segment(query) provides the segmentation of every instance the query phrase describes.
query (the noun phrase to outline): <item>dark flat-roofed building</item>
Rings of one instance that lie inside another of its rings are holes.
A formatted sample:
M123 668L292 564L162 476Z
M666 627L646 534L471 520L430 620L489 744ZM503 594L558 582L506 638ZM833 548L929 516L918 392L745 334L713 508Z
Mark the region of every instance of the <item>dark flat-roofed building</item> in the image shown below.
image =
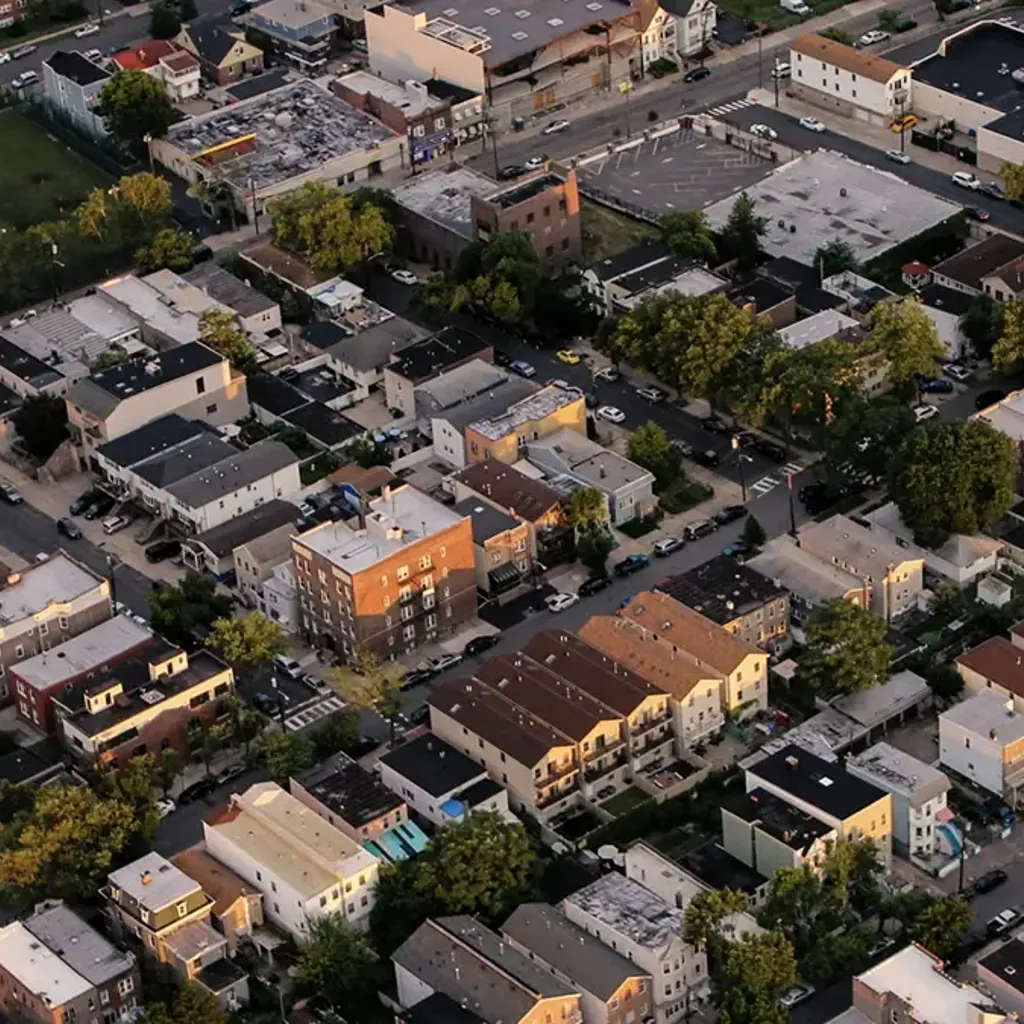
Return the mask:
M790 611L789 592L779 584L735 559L720 554L702 564L659 583L656 588L705 616L735 635L753 644L763 647L785 643L788 639Z
M267 374L256 374L248 379L249 394L254 413L260 421L269 424L281 419L288 413L307 403L309 399L297 388L275 375Z
M736 286L729 291L729 297L733 304L747 311L756 318L767 317L776 329L788 326L795 322L797 314L797 304L795 291L767 277L754 277L748 281Z
M746 894L751 908L757 908L767 895L771 880L730 854L717 842L711 841L678 857L678 865L712 890L729 888Z
M196 438L207 436L216 437L209 425L197 420L188 420L176 413L170 413L100 446L94 451L94 456L101 467L108 476L115 477L118 469L128 469L153 459Z
M1012 938L978 961L976 965L978 982L985 986L985 990L991 993L1001 1008L1017 1015L1024 1014L1024 943L1018 938Z
M105 139L109 133L99 108L99 94L104 84L110 77L110 73L77 51L57 50L43 61L42 70L43 87L47 104L59 118L92 139Z
M355 333L344 330L331 322L313 323L305 334L305 342L326 352L329 358L329 365L356 388L356 397L361 398L369 393L369 388L382 382L385 367L402 353L428 336L427 332L419 325L398 316L393 316Z
M954 291L977 295L983 293L983 279L1011 261L1024 257L1024 241L996 232L936 265L932 270L932 282Z
M284 421L304 432L312 442L325 450L332 451L341 447L356 437L365 433L365 428L321 402L307 402L306 404L291 410L282 417Z
M68 384L67 380L61 372L0 335L0 382L19 395L29 398L44 394L60 396L67 390Z
M356 842L365 843L405 822L408 816L405 801L381 782L378 776L364 768L346 755L341 754L290 779L289 787L291 794Z

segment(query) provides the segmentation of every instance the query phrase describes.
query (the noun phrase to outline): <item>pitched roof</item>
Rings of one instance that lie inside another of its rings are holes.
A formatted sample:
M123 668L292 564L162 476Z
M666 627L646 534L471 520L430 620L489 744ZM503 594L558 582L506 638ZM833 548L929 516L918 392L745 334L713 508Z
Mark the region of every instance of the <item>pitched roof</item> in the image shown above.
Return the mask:
M170 413L103 444L96 450L96 454L122 468L129 468L203 435L217 436L211 426L199 420L188 420L176 413Z
M216 556L225 557L242 544L249 544L283 526L294 523L299 515L297 507L289 502L275 498L246 513L198 535L192 541L206 547Z
M1024 649L1002 636L994 636L955 658L957 664L973 671L1018 696L1024 696Z
M455 475L455 481L506 509L512 514L530 523L535 521L561 502L558 493L542 482L529 477L514 468L494 459L489 458L479 462L471 464Z
M227 912L236 901L245 896L258 895L258 890L252 887L235 873L198 847L183 850L170 860L179 870L199 884L203 891L214 900L213 913L219 917Z
M1024 242L1012 237L996 232L936 265L933 269L933 274L944 276L968 287L980 290L982 278L992 273L1010 261L1024 256Z
M647 591L638 594L622 612L622 616L696 660L723 674L732 673L748 655L764 655L757 647L731 634L703 615L683 605L668 595Z
M824 62L881 83L886 83L897 73L906 70L902 65L814 33L808 33L791 42L790 46L793 51Z
M298 462L297 457L287 446L278 441L266 440L245 451L236 454L169 486L166 490L183 505L194 508L199 508L218 498L231 493L248 484L253 483Z
M183 35L187 35L200 59L219 67L235 46L241 43L248 49L253 49L230 31L230 25L226 25L217 15L193 20L183 31Z
M120 68L126 70L145 70L155 66L162 58L168 56L178 50L177 45L169 40L152 40L136 47L119 52L113 55L110 59Z

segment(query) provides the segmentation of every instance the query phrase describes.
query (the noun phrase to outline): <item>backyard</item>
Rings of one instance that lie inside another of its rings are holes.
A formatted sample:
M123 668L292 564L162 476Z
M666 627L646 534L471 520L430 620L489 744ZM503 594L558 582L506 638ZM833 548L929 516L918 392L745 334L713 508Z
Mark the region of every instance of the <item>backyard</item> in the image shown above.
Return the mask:
M580 198L580 212L584 262L588 264L599 261L633 246L647 238L657 236L657 231L654 226L626 216L586 198Z
M92 188L110 185L112 179L82 157L49 136L43 128L14 110L0 111L0 151L6 155L0 162L0 225L9 225L23 231L34 224L68 216Z

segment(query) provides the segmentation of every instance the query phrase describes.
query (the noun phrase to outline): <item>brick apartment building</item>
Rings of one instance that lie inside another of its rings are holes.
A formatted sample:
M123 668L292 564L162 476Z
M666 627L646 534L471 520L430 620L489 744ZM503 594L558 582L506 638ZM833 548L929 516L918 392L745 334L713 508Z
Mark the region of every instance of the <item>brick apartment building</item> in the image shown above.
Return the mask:
M361 528L355 529L343 522L327 522L293 539L292 550L302 627L311 641L350 656L362 645L382 659L392 658L451 631L476 614L475 560L471 522L408 485L396 488L385 487L380 498L370 503Z
M113 615L109 581L94 574L60 550L44 562L32 565L19 572L9 574L0 588L0 707L13 701L13 690L8 672L15 664L39 654L106 621Z

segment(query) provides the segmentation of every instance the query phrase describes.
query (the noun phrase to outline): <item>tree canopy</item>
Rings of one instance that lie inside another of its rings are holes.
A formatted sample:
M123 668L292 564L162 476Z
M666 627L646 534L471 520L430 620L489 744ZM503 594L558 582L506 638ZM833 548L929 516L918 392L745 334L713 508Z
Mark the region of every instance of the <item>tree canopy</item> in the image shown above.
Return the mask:
M868 689L887 678L894 650L885 640L888 628L884 619L843 598L835 598L816 609L805 621L806 651L799 663L799 679L815 691L827 694L844 694Z
M150 34L154 39L161 40L173 39L180 32L181 24L177 11L164 0L160 0L151 7L150 14Z
M100 92L100 108L108 129L119 141L139 147L147 135L157 138L163 137L174 119L174 109L161 81L143 70L119 70L105 82Z
M159 1002L149 1003L141 1019L141 1024L229 1024L229 1015L219 1004L216 998L208 989L194 982L186 982L182 988L178 989L170 1004Z
M719 255L726 260L735 260L738 270L748 270L757 265L761 258L761 239L765 233L768 218L757 214L755 201L746 192L742 192L734 202L726 223L720 234L719 247Z
M329 682L349 703L358 708L375 711L388 723L393 743L397 718L402 706L400 680L393 674L389 674L373 653L365 647L358 647L350 665L328 670L325 675Z
M836 406L836 413L827 426L825 434L825 459L830 471L840 476L850 473L854 475L877 479L885 477L887 463L904 439L917 426L913 412L906 403L891 395L883 395L871 400L857 394L847 394Z
M375 1001L378 958L364 938L351 930L343 917L338 913L314 918L309 925L309 942L302 948L296 967L296 974L300 984L307 994L321 996L332 1006L350 1008Z
M915 539L926 548L940 546L951 533L972 535L989 530L1012 504L1019 468L1016 450L1009 438L982 420L930 422L907 434L890 465L890 493L899 508L904 523L914 531Z
M608 511L607 500L604 494L596 488L590 487L581 487L573 489L570 495L566 513L569 524L579 531L594 527L602 526L608 521Z
M1024 301L1013 299L1002 305L1001 322L998 336L992 348L992 360L996 369L1004 371L1016 370L1024 361Z
M1004 332L1004 305L984 293L973 297L969 307L960 322L960 329L969 342L975 354L982 358L992 357L994 346Z
M663 215L660 223L662 239L677 255L702 262L710 266L717 261L717 248L714 234L710 228L702 211L694 210L669 213Z
M839 273L856 271L857 267L856 255L849 243L842 239L835 238L824 243L817 248L814 255L814 265L818 270L821 277L829 277Z
M725 960L724 972L727 983L778 998L782 992L796 984L798 976L795 956L792 944L779 930L772 930L759 934L746 934L730 944Z
M671 442L663 428L651 421L633 431L629 439L628 454L630 459L648 470L655 476L658 486L665 486L678 476L680 465L680 457L677 451L671 447Z
M873 310L870 325L871 333L870 346L887 361L886 378L891 384L898 385L908 382L917 374L934 375L937 360L946 356L946 350L938 335L937 329L918 300L908 298L897 301L880 302Z
M253 759L262 765L273 780L283 787L287 788L289 779L313 766L316 762L316 751L310 739L295 733L268 732L261 735L253 746Z
M226 358L235 368L244 372L255 367L256 355L255 350L248 340L244 331L239 325L237 315L230 310L213 307L203 312L200 318L199 339Z
M233 664L254 667L267 664L275 657L290 652L291 645L286 633L280 625L258 611L252 611L240 618L222 618L214 622L208 645L222 654L224 658Z
M1000 166L998 174L1003 180L1003 186L1006 199L1011 200L1024 198L1024 166L1007 161Z
M134 262L139 272L152 273L162 269L168 269L174 271L183 271L191 268L196 241L189 234L178 229L169 227L160 229L147 244L137 249L134 255Z
M516 323L530 318L533 314L543 276L542 267L529 235L522 230L496 232L487 242L477 242L467 247L460 256L454 277L454 286L450 298L450 309L474 311L505 323Z
M913 940L943 960L947 960L952 957L970 926L972 918L971 908L964 899L954 896L937 901L919 912L910 923L909 934Z
M15 409L12 420L15 429L30 454L39 461L45 461L69 437L65 399L47 394L39 394L26 400Z
M164 636L173 643L190 648L195 646L196 641L195 630L209 631L217 620L230 617L234 602L232 598L218 592L215 581L190 570L178 584L152 591L146 596L151 608L151 623L154 630Z

